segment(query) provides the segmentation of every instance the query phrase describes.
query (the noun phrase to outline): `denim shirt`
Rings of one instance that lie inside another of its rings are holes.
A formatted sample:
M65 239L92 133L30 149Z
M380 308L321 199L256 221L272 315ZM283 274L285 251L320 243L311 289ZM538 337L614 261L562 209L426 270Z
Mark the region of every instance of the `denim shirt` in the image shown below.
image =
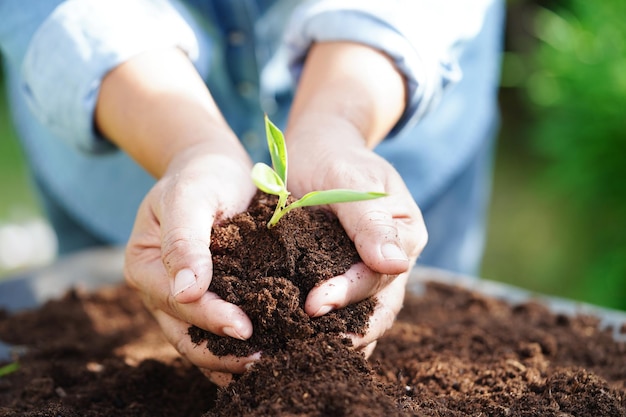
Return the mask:
M0 38L12 116L35 178L71 215L103 239L117 245L127 242L139 203L155 181L145 171L96 132L93 126L93 114L101 80L109 70L140 53L154 48L179 47L187 54L209 87L221 111L254 160L267 160L262 117L264 111L283 128L293 93L309 46L318 41L347 40L366 44L388 53L407 80L409 102L398 124L376 150L399 170L418 204L424 209L437 200L490 137L497 118L497 91L503 15L503 0L328 0L306 1L284 0L40 0L26 3L20 0L0 1Z

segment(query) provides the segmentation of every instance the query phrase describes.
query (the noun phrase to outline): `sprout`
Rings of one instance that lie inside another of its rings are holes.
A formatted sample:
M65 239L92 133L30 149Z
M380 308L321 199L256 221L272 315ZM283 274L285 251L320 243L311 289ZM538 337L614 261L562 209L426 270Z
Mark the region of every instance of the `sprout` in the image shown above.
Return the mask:
M347 189L336 189L310 192L287 206L287 200L290 194L287 188L287 178L288 166L286 145L283 133L265 116L265 123L267 140L273 169L264 163L256 163L252 170L252 180L259 189L266 193L278 196L278 202L274 213L268 223L268 228L274 227L283 216L294 208L365 200L374 199L386 196L386 193L374 192L365 192Z

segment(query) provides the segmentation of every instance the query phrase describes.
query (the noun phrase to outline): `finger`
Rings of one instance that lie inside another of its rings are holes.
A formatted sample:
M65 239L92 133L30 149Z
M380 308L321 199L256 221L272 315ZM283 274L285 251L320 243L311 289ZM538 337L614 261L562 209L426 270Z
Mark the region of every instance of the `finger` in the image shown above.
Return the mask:
M371 343L362 348L361 351L364 355L366 359L369 358L374 351L377 345L377 341L375 341Z
M427 234L421 213L410 196L391 194L381 199L349 204L336 204L334 209L343 226L355 245L363 262L375 271L385 274L399 274L407 271L424 247L427 239Z
M227 373L241 373L245 372L247 366L260 358L260 352L247 357L236 357L231 355L219 357L210 352L203 344L194 344L188 334L189 324L177 319L162 311L155 311L154 315L169 342L174 346L181 355L200 368L210 369L211 371Z
M350 304L360 301L377 293L397 276L393 275L380 274L372 270L363 263L357 263L350 268L346 273L332 278L313 288L308 295L305 304L305 312L313 317L319 317L333 310L345 307Z
M405 288L408 277L408 273L399 275L394 281L378 293L376 306L368 321L368 329L365 335L348 334L356 348L361 348L370 344L381 338L392 326L398 313L402 307L405 292Z
M358 214L351 214L350 217L358 216L358 220L354 226L353 233L353 240L358 251L363 261L377 271L397 274L406 270L409 264L409 257L400 238L398 227L391 213L372 207L372 210L359 212ZM349 209L352 211L357 211L358 207Z
M192 160L185 165L182 172L170 173L166 178L161 180L159 196L153 207L161 231L160 242L163 263L171 280L171 293L181 302L193 302L209 287L212 274L212 266L210 248L212 227L217 216L226 218L244 210L255 192L254 184L250 181L248 164L218 154Z
M218 335L234 337L243 340L249 338L252 334L252 323L245 313L236 305L226 302L210 291L206 291L193 303L182 303L170 293L170 280L165 271L158 255L158 250L152 249L138 250L142 257L127 256L126 274L128 283L142 296L146 304L154 312L161 310L172 316ZM137 268L144 279L137 279ZM153 253L152 259L146 259L149 253Z
M232 381L233 377L233 373L218 372L210 370L211 369L200 368L200 370L211 382L220 387L224 387Z
M253 330L252 323L245 313L237 306L223 300L216 294L209 291L204 294L198 302L185 304L172 301L170 310L174 312L175 316L185 321L219 336L227 336L241 340L245 340L251 337Z
M157 209L161 233L161 251L162 261L170 278L170 292L181 303L192 302L198 299L208 289L212 275L212 263L210 251L210 239L215 213L217 209L215 202L208 198L198 198L198 191L195 184L188 184L182 183L170 188L163 196Z

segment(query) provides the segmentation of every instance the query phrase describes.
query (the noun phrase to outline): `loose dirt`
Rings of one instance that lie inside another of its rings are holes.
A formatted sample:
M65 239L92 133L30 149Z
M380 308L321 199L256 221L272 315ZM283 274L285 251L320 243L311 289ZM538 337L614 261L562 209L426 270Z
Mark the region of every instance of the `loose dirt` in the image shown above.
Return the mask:
M269 231L263 226L272 202L261 196L249 211L216 228L212 245L216 275L210 290L241 306L253 319L256 335L247 343L216 337L192 326L190 335L201 350L209 346L215 353L245 355L261 349L263 357L251 370L220 390L169 347L152 316L145 310L136 294L124 285L104 288L91 294L72 289L62 299L50 301L38 309L14 314L0 313L0 340L27 348L19 360L20 370L0 378L0 416L151 416L495 416L626 416L626 344L614 341L610 329L599 329L599 318L586 316L572 317L554 313L535 301L513 305L454 286L430 282L422 295L409 294L395 325L381 341L369 361L353 350L342 332L366 332L367 320L376 302L372 299L319 319L310 319L301 309L306 293L321 280L342 273L359 258L337 222L322 211L302 210L290 212L291 220ZM257 248L260 254L242 253L247 248ZM236 254L245 261L233 260Z

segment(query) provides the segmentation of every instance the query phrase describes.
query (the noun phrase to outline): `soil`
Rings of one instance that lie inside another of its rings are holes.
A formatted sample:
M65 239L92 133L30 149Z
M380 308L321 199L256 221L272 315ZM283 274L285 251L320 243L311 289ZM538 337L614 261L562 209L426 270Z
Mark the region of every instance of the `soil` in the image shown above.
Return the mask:
M409 294L394 326L382 340L368 361L341 335L344 331L364 332L375 301L370 299L350 309L314 321L300 311L304 296L318 281L341 273L357 260L354 248L340 249L347 239L336 221L320 210L294 210L271 231L259 220L269 215L262 199L250 211L215 229L212 246L216 273L211 289L242 306L253 318L255 337L247 344L189 329L201 349L207 344L221 354L247 354L261 349L263 357L253 368L220 390L173 350L134 292L122 284L89 294L75 289L37 309L15 314L0 313L0 340L23 347L19 370L0 378L0 416L204 416L530 416L626 416L626 343L614 341L611 329L599 329L599 318L586 316L572 317L553 313L535 301L514 306L458 287L428 282L423 294ZM244 264L238 267L231 257L241 251L241 243L260 250L260 263L249 253L243 254ZM329 256L316 254L320 248L343 254L341 261L329 263ZM320 274L312 273L322 264L331 266ZM302 226L309 241L296 236ZM268 255L277 248L280 255ZM326 244L323 236L333 236Z
M360 259L355 247L344 231L337 219L324 210L307 208L291 211L271 229L266 226L278 198L259 192L246 211L214 227L211 242L211 251L213 262L213 276L210 290L218 294L222 299L237 305L250 317L254 327L253 337L245 341L224 337L220 337L196 327L188 329L193 342L205 344L214 354L222 356L227 355L246 356L261 350L265 355L272 355L298 340L305 344L317 334L336 335L348 332L362 334L367 330L368 320L375 305L375 299L368 299L312 320L303 310L306 296L316 284L345 272Z

